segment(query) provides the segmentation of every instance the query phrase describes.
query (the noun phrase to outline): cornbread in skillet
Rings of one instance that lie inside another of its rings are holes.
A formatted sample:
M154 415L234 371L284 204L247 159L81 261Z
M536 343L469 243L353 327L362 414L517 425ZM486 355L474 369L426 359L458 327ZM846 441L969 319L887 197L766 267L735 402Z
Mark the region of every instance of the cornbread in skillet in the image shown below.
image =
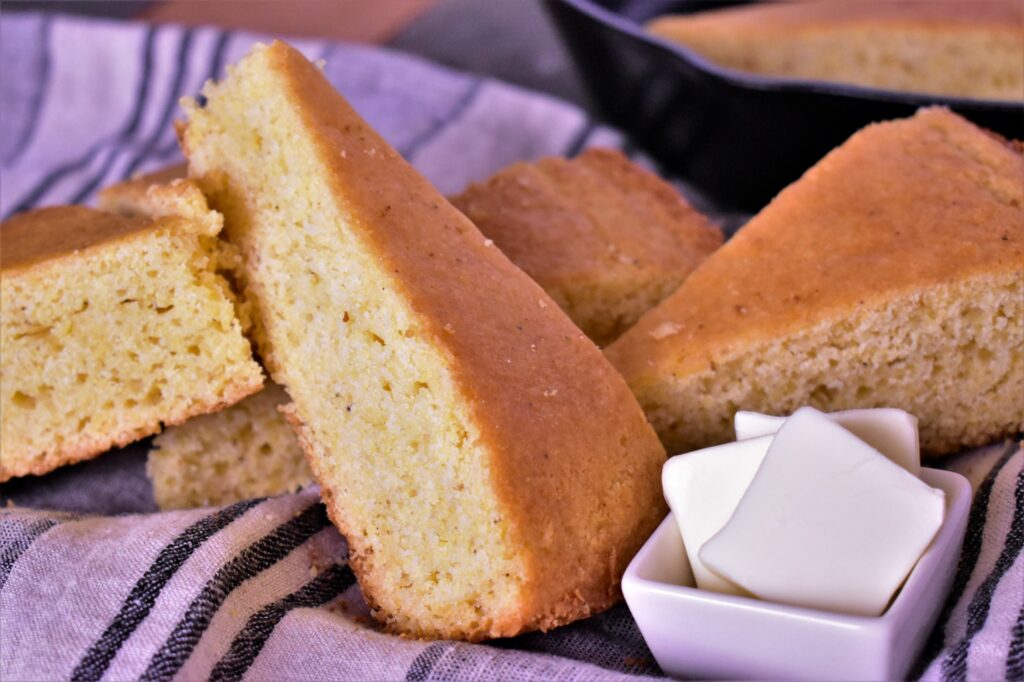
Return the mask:
M665 298L710 253L722 244L722 233L692 207L670 185L612 150L591 148L572 160L550 157L531 163L514 163L483 183L474 183L451 201L503 252L548 292L569 316L596 344L605 346L635 322L641 314Z
M1024 3L1012 0L953 0L931 1L907 0L817 0L808 2L775 2L658 18L647 26L653 34L683 44L716 63L743 71L778 76L843 82L886 89L1021 102L1024 92Z
M982 444L1023 429L1024 411L1024 155L947 110L933 107L906 119L871 125L853 136L786 189L702 265L669 297L606 350L606 355L625 376L669 451L680 452L732 439L731 421L737 409L787 415L806 403L828 412L859 407L898 407L918 416L922 449L933 455Z
M0 288L3 309L0 396L0 480L28 474L41 474L159 431L162 424L171 424L230 405L262 387L262 375L237 320L226 283L215 271L215 243L222 217L191 202L203 200L196 187L189 192L173 190L152 200L153 218L127 218L83 207L53 207L18 215L1 225Z
M169 428L155 438L147 463L147 472L153 483L155 500L161 509L170 509L229 504L240 500L292 492L312 482L313 478L294 433L276 407L288 403L288 397L278 385L270 384L265 389L219 412L194 418L181 425Z
M374 615L391 629L416 636L479 639L553 627L602 610L619 600L619 580L627 562L665 513L658 480L665 453L622 379L542 289L519 270L355 113L312 64L290 47L278 42L256 48L219 84L207 84L204 107L186 101L187 122L179 128L191 171L225 215L227 236L243 254L239 280L257 312L261 356L293 401L288 409L332 517L349 541L352 563Z

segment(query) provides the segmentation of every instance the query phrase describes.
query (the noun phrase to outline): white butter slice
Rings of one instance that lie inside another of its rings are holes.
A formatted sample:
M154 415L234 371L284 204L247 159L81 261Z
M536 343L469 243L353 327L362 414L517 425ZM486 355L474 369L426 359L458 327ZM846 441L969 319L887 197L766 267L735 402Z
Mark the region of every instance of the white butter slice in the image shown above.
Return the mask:
M698 588L722 593L747 594L734 584L709 571L700 560L699 551L704 542L719 531L729 518L752 480L767 452L773 438L768 436L708 448L670 458L663 467L662 480L665 496L677 522Z
M863 616L880 615L941 526L945 512L944 494L920 481L814 408L801 408L778 430L763 461L729 521L700 549L699 556L705 566L764 600Z
M900 466L916 476L920 476L920 450L917 418L911 414L895 408L874 408L870 409L857 409L827 413L828 417ZM734 421L736 434L738 440L775 434L787 418L746 411L737 411Z

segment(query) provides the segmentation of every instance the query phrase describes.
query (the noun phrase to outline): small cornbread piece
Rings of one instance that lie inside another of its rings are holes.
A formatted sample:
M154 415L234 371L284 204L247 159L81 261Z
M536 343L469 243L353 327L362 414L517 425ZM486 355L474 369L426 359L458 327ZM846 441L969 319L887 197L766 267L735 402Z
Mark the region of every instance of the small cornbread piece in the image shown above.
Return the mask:
M271 384L261 391L224 410L191 419L183 424L168 428L155 439L147 460L147 472L153 483L155 501L162 510L228 504L244 499L293 492L313 480L294 431L276 408L288 402L287 394L278 386ZM99 208L129 217L152 215L162 200L191 197L189 193L196 192L205 207L205 200L194 183L181 183L187 175L187 164L165 168L103 189L98 196ZM230 243L222 240L218 243L219 268L237 266L237 252ZM235 307L245 332L250 328L248 306L243 302ZM189 209L178 205L178 213Z
M198 220L215 218L217 234L223 225L223 215L209 210L206 198L195 182L187 179L187 163L163 168L151 173L140 175L104 188L97 194L97 205L100 210L118 214L127 218L140 218L176 215ZM210 242L210 254L215 260L217 273L230 277L238 267L240 255L234 245L222 238ZM243 334L249 335L253 330L251 307L244 299L239 300L233 291L232 298Z
M147 472L153 483L155 500L161 509L170 509L229 504L240 500L292 492L312 482L313 478L294 432L276 408L290 401L282 388L272 384L261 391L222 411L194 418L181 425L169 428L157 437L148 458Z
M897 407L918 417L922 450L932 455L983 444L1024 428L1024 173L1024 155L945 109L932 108L907 119L872 125L853 136L780 194L685 281L678 291L644 317L605 352L627 379L669 451L683 452L731 439L733 415L738 409L787 415L806 403L829 412L860 407Z
M776 76L835 81L895 90L969 97L1020 101L1024 95L1024 4L1018 1L979 0L905 1L883 0L818 0L806 2L770 2L656 19L647 26L655 35L681 43L718 64L744 71Z
M219 215L207 210L190 217L177 215L130 219L82 207L55 207L18 215L0 226L2 245L0 288L3 308L0 398L0 480L27 474L40 474L160 431L161 424L174 424L237 402L262 387L262 375L237 320L226 282L216 272L215 240L222 223ZM184 208L202 197L194 186L187 198L154 201L154 209Z
M147 460L147 472L153 484L155 501L162 510L228 504L241 500L292 492L312 482L313 478L295 433L277 408L289 401L281 386L271 385L227 409L192 419L181 425L168 428L155 439ZM154 198L171 192L169 187L187 176L187 164L182 164L139 176L103 189L98 196L99 208L128 216L150 215L153 209ZM237 249L222 239L218 244L220 267L237 267ZM244 331L250 330L249 306L244 301L235 307Z
M550 294L570 317L598 346L610 343L649 309L673 292L688 274L722 243L722 233L697 211L670 185L613 150L589 149L575 159L545 158L533 163L514 163L482 183L474 183L451 201L496 245Z
M286 412L297 430L332 517L350 543L350 559L374 615L391 629L425 637L481 639L552 627L601 611L617 601L624 566L665 514L658 481L665 453L621 377L537 284L517 268L356 114L313 65L286 44L256 47L220 84L207 84L204 107L186 101L187 122L180 130L190 170L226 216L226 232L243 257L238 279L256 311L260 355L293 401Z

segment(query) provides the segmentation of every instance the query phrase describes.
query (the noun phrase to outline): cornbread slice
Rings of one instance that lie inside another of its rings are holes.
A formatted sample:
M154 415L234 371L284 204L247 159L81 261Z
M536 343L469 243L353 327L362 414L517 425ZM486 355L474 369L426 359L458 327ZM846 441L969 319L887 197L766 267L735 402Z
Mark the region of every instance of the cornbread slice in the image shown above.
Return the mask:
M312 482L313 478L294 432L276 408L290 401L281 386L270 384L263 390L222 411L194 418L181 425L167 429L156 438L148 457L147 473L153 483L155 500L161 509L170 509L229 504L240 500L292 492Z
M600 611L619 599L618 584L626 563L665 513L658 480L665 453L622 379L539 286L519 270L355 113L312 64L284 43L256 47L220 84L207 84L205 106L185 102L188 121L180 130L190 170L226 216L228 236L243 254L240 280L257 313L261 356L294 402L288 408L332 517L349 541L352 563L374 615L391 629L419 636L478 639L552 627Z
M484 182L473 184L451 201L518 266L542 286L577 325L598 345L610 343L649 309L669 295L702 260L722 243L722 234L667 183L610 149L589 149L573 160L550 157L531 163L515 163Z
M223 219L207 209L197 187L182 185L152 199L155 218L125 218L83 207L54 207L19 215L1 225L0 290L2 294L0 412L0 480L27 474L41 474L68 463L82 460L158 431L162 424L171 424L230 405L262 387L262 375L237 320L226 283L216 272L215 241Z
M452 201L514 262L534 278L596 343L607 343L673 290L697 263L722 242L722 235L669 185L613 150L589 149L572 161L554 158L509 166L484 183L474 184ZM313 480L294 433L276 407L289 401L280 387L270 387L230 408L167 429L156 440L147 465L158 505L163 509L227 504L242 499L291 492ZM145 214L144 200L151 187L187 176L187 166L174 166L106 188L99 195L99 207L129 215Z
M606 346L636 321L641 314L665 298L709 254L722 244L722 232L693 207L669 184L612 149L591 148L572 160L556 157L512 164L482 183L474 183L450 200L519 267L532 277L595 343ZM150 186L186 176L187 167L174 166L107 188L100 193L100 208L134 215L138 197Z
M817 0L806 2L775 2L658 18L647 26L653 34L683 44L718 64L744 71L768 75L836 81L896 90L1021 102L1024 92L1024 4L1016 0L951 0L931 1L909 0Z
M605 352L625 376L667 447L676 453L731 439L731 421L737 409L787 415L806 403L828 412L853 408L898 407L918 416L922 449L934 455L984 443L1022 430L1024 417L1024 155L947 110L933 107L906 119L872 125L860 131L788 187L686 280L678 291L644 317Z

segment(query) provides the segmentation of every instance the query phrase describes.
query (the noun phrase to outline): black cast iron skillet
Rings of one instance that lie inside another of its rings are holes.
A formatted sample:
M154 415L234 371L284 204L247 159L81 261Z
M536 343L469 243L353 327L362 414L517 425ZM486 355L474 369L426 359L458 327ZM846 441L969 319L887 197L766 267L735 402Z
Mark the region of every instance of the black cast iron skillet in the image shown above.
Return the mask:
M655 37L642 28L646 20L668 13L688 13L736 3L682 0L547 0L547 5L581 73L597 110L609 121L632 134L633 139L673 171L688 179L725 207L755 212L829 151L868 123L911 115L919 107L942 103L979 125L1011 138L1024 139L1024 102L994 101L897 92L845 84L750 75L715 65L684 47Z

